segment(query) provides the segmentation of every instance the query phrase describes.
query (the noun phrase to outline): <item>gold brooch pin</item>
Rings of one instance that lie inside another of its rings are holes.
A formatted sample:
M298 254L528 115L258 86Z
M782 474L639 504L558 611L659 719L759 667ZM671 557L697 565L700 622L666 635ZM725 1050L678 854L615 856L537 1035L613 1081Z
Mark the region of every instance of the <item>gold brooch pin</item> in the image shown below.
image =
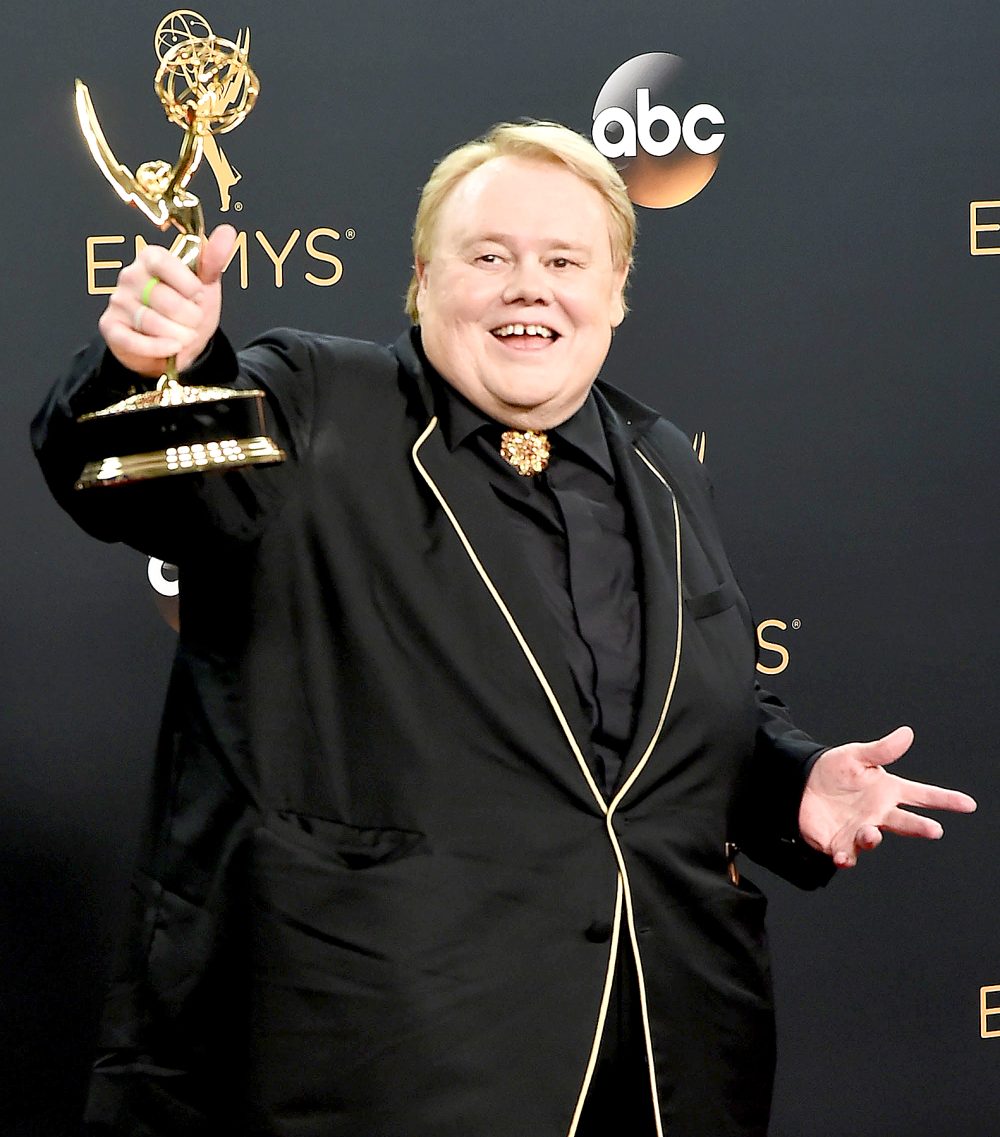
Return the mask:
M549 462L550 444L548 437L544 432L508 430L502 434L500 452L502 457L510 464L515 467L521 476L532 476L545 470Z

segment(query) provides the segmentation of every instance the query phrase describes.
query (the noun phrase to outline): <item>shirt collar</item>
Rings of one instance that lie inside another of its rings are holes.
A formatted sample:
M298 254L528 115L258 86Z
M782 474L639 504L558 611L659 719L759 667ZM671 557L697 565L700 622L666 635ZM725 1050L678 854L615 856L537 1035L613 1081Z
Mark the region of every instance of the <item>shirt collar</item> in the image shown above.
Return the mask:
M594 394L591 389L585 402L572 417L549 433L555 435L557 449L560 442L568 443L578 451L603 473L609 481L614 481L614 467L611 457L603 424Z
M453 452L479 432L494 432L508 429L473 404L442 377L423 356L424 365L435 389L435 402L443 436L449 451ZM545 432L553 439L553 456L557 456L562 445L567 444L585 458L611 481L614 481L614 469L601 416L592 390L580 409L562 424Z

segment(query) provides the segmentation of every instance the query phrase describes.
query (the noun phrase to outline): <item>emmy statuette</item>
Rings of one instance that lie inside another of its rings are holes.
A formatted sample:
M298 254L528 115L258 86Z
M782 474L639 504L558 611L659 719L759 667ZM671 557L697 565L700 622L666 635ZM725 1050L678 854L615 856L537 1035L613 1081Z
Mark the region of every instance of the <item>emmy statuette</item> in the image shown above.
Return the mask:
M208 146L219 152L214 136L235 129L252 109L260 87L248 61L249 29L232 41L216 36L201 16L186 10L167 15L157 28L156 47L160 64L153 84L168 119L185 131L175 163L158 160L143 163L133 173L116 159L99 124L87 86L76 80L76 108L78 120L94 161L121 199L138 209L161 230L176 229L179 235L170 251L195 272L206 231L201 201L187 188ZM142 391L78 420L85 430L86 464L76 484L77 489L113 486L170 475L282 462L286 455L267 434L264 417L265 391L182 385L174 358L170 358L154 390Z

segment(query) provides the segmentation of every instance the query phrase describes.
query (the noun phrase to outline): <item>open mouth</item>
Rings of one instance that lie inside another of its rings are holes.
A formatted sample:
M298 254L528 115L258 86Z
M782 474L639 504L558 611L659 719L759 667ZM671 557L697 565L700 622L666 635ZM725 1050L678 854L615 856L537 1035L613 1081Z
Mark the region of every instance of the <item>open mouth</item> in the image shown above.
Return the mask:
M546 325L538 324L512 323L493 328L491 334L497 339L515 346L521 346L529 344L533 346L540 346L547 342L553 342L559 338L559 333Z

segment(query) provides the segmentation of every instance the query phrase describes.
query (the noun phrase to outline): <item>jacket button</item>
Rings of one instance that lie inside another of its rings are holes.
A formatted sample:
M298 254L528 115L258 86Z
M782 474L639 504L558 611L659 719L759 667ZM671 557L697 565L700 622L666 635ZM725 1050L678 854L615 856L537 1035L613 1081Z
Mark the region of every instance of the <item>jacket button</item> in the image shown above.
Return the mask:
M595 920L585 929L584 934L585 938L590 942L595 943L604 943L610 940L612 931L612 927L609 922L600 920Z

